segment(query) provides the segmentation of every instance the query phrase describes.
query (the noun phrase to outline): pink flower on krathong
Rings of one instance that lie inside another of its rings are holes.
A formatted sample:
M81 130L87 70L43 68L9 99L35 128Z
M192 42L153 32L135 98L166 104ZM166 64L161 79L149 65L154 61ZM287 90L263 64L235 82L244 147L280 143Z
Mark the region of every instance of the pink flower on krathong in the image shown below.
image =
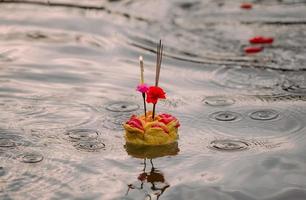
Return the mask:
M144 84L139 84L136 89L138 91L142 93L146 93L148 91L149 87L147 84L143 83Z

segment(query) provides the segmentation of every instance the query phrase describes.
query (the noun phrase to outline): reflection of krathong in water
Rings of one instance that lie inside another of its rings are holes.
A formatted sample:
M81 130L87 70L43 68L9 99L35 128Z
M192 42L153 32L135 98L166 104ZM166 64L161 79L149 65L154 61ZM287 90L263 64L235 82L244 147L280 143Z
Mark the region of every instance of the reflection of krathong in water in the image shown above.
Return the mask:
M156 168L154 167L152 159L150 159L151 169L147 171L146 168L146 159L144 159L144 167L141 173L137 176L138 183L132 184L128 184L128 189L126 193L127 197L129 193L131 190L138 190L144 192L145 198L146 199L152 199L153 196L156 196L156 199L159 199L161 195L165 192L166 189L170 187L169 183L166 180L162 172Z
M178 154L179 150L177 142L168 145L152 146L145 145L125 144L125 148L128 154L136 158L144 159L144 167L141 173L137 177L137 183L132 184L128 184L128 189L126 195L127 196L131 190L138 190L144 193L146 198L151 199L154 195L158 199L164 193L166 189L170 187L170 184L166 180L162 172L153 166L153 158L156 158L166 156L173 156ZM147 159L151 159L150 160L151 169L147 171Z
M179 152L178 143L176 142L173 143L165 145L154 146L144 145L139 145L131 144L127 143L125 146L127 153L133 157L143 159L152 159L160 157L169 156L174 156L178 154Z
M170 185L166 180L162 172L153 166L153 159L155 158L167 156L174 156L178 154L179 150L177 141L171 144L155 146L141 145L130 144L128 143L124 146L128 154L133 157L143 159L143 163L144 167L141 173L137 177L137 182L132 184L128 184L128 189L125 196L128 196L131 190L137 190L144 193L146 199L151 199L155 196L157 200L165 191ZM151 159L150 160L151 169L147 171L147 159Z
M155 86L148 87L148 85L144 83L144 69L143 60L140 56L141 79L137 89L142 95L144 104L144 115L139 116L133 115L131 117L124 125L125 131L125 138L127 143L141 145L157 146L169 144L173 143L177 140L178 136L177 132L180 125L178 120L173 116L167 113L156 115L155 112L157 103L159 99L166 99L166 94L162 88L158 86L159 79L161 66L163 47L161 40L157 48L157 54L156 71ZM146 103L153 103L153 111L147 112Z

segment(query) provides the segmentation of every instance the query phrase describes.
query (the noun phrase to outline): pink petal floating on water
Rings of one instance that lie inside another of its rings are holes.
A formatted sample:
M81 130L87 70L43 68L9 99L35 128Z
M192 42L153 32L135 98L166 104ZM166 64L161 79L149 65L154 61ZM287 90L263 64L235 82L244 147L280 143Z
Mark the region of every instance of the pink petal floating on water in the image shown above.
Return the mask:
M260 52L265 48L261 47L246 47L245 49L244 47L244 52L247 53L256 53Z
M265 37L261 36L257 36L255 37L254 37L250 39L249 40L250 43L253 44L272 44L274 40L272 37Z
M240 8L249 10L252 9L253 5L250 3L242 3L240 6Z

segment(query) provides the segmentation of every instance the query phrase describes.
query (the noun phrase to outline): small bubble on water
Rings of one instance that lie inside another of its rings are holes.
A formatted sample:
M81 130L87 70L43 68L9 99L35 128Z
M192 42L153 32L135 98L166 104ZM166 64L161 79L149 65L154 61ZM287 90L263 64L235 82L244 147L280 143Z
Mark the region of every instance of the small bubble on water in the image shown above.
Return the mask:
M73 130L69 130L67 133L70 139L75 140L81 140L96 139L99 135L99 133L97 131L88 129L75 129Z
M9 139L4 138L0 138L0 147L7 148L15 147L16 145L16 143Z
M78 142L75 146L77 149L91 152L99 150L105 148L105 144L98 140L90 140L86 141L82 141Z
M41 154L37 153L26 153L22 155L21 156L21 162L28 163L35 163L40 162L42 161L44 157Z
M237 121L241 119L241 115L238 113L233 112L229 111L221 111L213 113L210 116L211 119L214 119L220 121Z
M215 140L210 143L209 147L215 150L224 151L239 151L246 150L248 149L250 145L247 142L239 140L223 139L225 140Z
M226 106L231 105L235 103L235 100L229 98L223 97L213 96L211 97L206 97L202 102L208 105L213 106Z
M277 111L269 109L265 109L267 110L261 110L253 112L249 115L251 119L258 120L269 120L276 119L279 115L279 113Z
M115 102L111 104L110 104L105 108L108 110L114 112L128 112L135 111L139 109L139 105L135 103L131 102L119 101L121 102Z

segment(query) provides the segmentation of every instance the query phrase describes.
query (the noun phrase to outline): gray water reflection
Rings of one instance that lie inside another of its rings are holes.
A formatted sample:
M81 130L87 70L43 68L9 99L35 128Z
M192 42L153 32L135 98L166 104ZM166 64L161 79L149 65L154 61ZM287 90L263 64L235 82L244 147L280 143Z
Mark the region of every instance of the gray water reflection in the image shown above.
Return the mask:
M306 199L306 163L305 156L306 93L305 42L306 26L305 1L288 0L284 1L252 1L253 10L241 10L239 1L152 0L142 1L125 0L117 1L74 1L70 0L48 1L14 1L6 0L0 2L0 199L169 199L222 199L253 200ZM170 148L152 149L130 148L124 144L122 124L133 114L142 114L142 98L134 89L139 81L138 56L143 55L145 64L145 79L149 84L154 82L156 42L161 38L165 45L160 85L166 90L168 99L158 104L158 112L170 112L180 120L179 141ZM273 37L275 43L264 46L264 50L258 54L248 55L242 50L249 45L248 39L258 35ZM147 159L145 167L142 159Z

